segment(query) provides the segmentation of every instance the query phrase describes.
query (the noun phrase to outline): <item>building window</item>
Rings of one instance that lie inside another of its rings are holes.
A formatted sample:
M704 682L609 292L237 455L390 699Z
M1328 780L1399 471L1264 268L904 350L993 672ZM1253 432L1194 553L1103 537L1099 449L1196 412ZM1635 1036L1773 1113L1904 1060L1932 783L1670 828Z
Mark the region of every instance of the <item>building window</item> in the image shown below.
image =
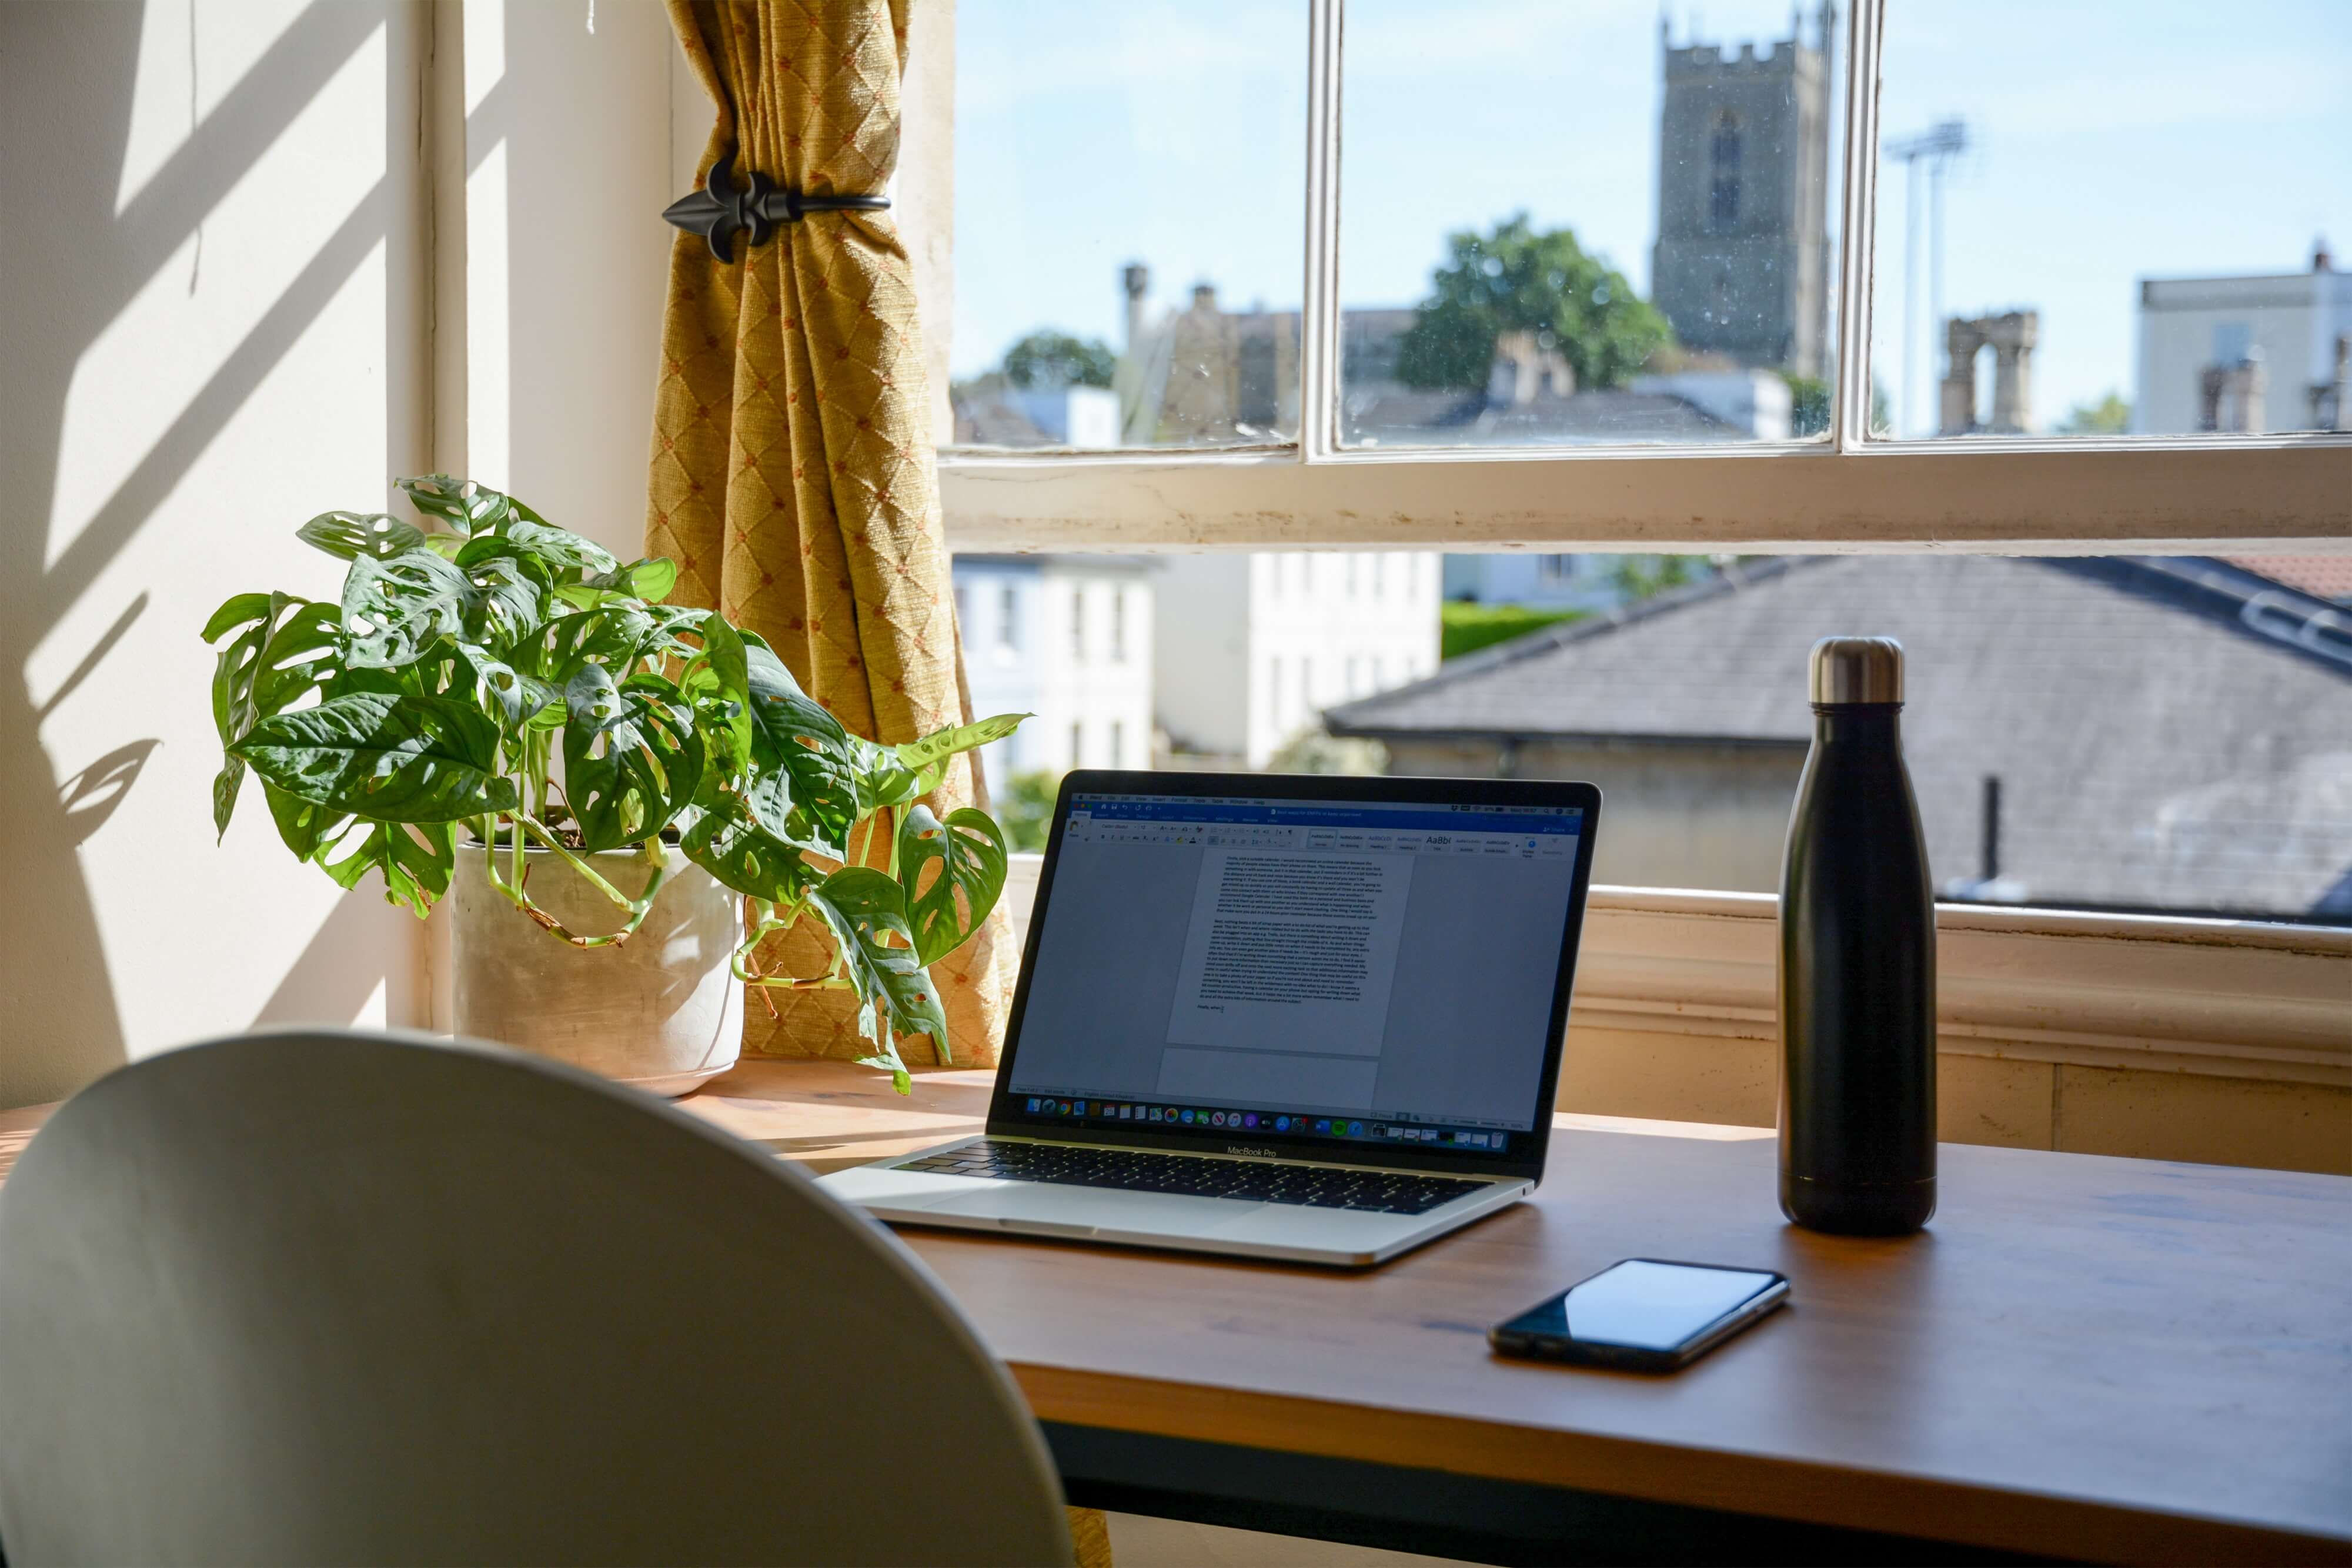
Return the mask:
M1084 748L1084 721L1073 721L1070 727L1069 741L1070 767L1078 768L1085 766Z
M1111 656L1113 662L1124 664L1127 659L1127 594L1123 588L1114 586L1110 594L1111 623L1110 627Z
M1073 585L1070 599L1070 652L1073 662L1083 663L1087 657L1085 591L1082 585Z
M1108 755L1107 760L1108 766L1115 768L1127 766L1124 744L1124 721L1114 719L1108 722Z
M1015 650L1019 647L1018 626L1018 594L1014 586L1007 584L1000 588L998 597L998 622L995 629L997 647L1007 650Z

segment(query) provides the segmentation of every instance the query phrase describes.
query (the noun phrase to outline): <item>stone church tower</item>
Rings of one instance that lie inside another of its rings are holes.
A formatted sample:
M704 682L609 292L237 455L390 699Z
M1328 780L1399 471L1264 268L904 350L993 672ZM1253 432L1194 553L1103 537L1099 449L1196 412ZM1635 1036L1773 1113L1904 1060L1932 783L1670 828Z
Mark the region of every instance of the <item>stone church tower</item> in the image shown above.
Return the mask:
M1723 47L1692 41L1678 49L1662 21L1664 88L1661 122L1657 230L1651 295L1685 348L1725 355L1744 365L1819 377L1830 361L1828 206L1835 5L1826 0L1817 11L1815 37L1807 44L1800 14L1790 36L1759 58L1753 43L1742 44L1735 56Z

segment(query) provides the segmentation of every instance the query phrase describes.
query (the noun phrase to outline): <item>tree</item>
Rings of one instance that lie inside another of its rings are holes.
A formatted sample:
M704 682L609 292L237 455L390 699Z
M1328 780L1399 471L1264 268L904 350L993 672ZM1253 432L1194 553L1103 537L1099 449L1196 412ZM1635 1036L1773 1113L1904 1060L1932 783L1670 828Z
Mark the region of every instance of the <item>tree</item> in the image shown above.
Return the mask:
M2096 402L2076 403L2058 427L2058 433L2071 434L2120 434L2128 432L2133 405L2122 399L2116 392L2111 391Z
M1801 438L1825 434L1829 429L1831 412L1829 382L1822 378L1780 372L1791 397L1790 434Z
M1632 603L1696 582L1707 574L1711 565L1707 557L1681 555L1627 555L1620 557L1612 570L1612 580L1625 602Z
M1433 296L1423 302L1401 345L1398 374L1408 385L1434 389L1478 389L1486 386L1498 336L1515 330L1533 330L1543 348L1558 348L1573 370L1580 389L1616 386L1643 367L1654 351L1673 341L1671 329L1662 314L1638 297L1623 276L1581 248L1570 229L1536 232L1524 211L1498 224L1487 236L1464 230L1447 236L1449 261L1433 273Z
M1005 380L1015 388L1054 388L1076 385L1107 388L1112 385L1117 355L1100 340L1086 340L1048 329L1031 332L1007 350L1003 368Z

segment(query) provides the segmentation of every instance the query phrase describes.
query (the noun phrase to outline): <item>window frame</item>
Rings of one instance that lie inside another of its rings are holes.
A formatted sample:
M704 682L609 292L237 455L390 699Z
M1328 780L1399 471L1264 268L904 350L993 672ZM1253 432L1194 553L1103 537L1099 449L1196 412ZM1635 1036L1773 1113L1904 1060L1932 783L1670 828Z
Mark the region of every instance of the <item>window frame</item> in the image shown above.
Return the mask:
M1880 49L1886 0L1854 0L1846 21L1835 388L1827 438L1707 449L1654 445L1549 449L1346 448L1339 438L1342 0L1308 0L1299 438L1294 443L1209 450L1123 449L1112 452L941 450L938 474L948 528L957 549L972 550L1423 549L1804 552L1923 548L2033 554L2352 552L2352 433L1895 441L1868 434L1869 353L1875 236Z

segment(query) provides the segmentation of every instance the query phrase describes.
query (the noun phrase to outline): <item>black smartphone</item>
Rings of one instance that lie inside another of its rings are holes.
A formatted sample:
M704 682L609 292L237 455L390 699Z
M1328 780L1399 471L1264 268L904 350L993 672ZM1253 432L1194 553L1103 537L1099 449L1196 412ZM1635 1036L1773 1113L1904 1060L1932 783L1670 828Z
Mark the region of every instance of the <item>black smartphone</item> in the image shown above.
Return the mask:
M1633 1258L1619 1262L1530 1310L1489 1330L1490 1344L1500 1354L1628 1370L1669 1371L1682 1367L1782 1304L1790 1291L1788 1280L1775 1271Z

